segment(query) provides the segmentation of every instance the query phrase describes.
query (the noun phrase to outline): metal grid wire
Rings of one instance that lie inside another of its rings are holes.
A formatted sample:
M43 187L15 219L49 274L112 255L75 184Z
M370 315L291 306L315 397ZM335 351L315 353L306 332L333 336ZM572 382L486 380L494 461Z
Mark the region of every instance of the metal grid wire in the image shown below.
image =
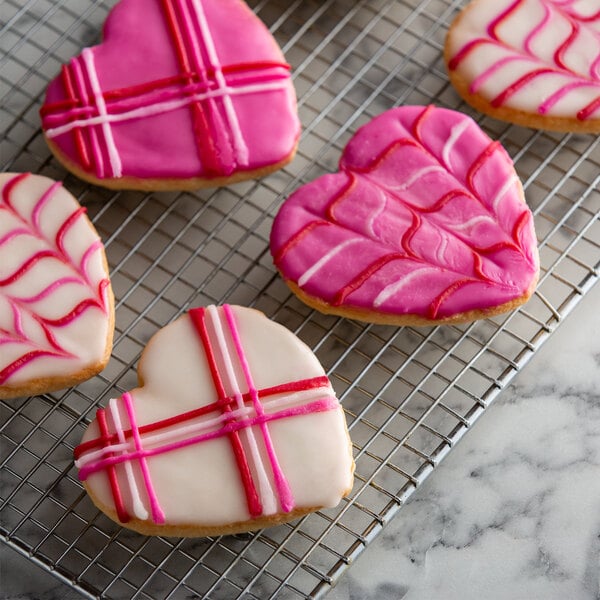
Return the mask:
M90 597L134 598L292 598L320 596L382 528L597 279L600 262L600 146L596 137L537 132L473 115L493 138L500 139L514 160L535 217L542 267L539 289L526 306L510 314L467 325L415 329L369 325L315 313L294 298L274 270L267 246L272 218L285 197L299 185L335 168L343 147L357 127L393 105L433 103L471 113L448 84L441 53L447 25L465 2L454 0L257 0L250 3L274 34L292 66L303 132L296 160L285 169L262 180L196 193L112 192L87 185L66 173L51 156L40 133L38 112L47 83L81 47L99 42L101 25L114 0L5 0L1 13L2 170L37 172L61 180L86 207L106 245L117 304L113 358L104 372L73 390L2 403L2 444L0 498L2 537L14 548ZM72 451L98 406L136 385L136 363L150 336L190 306L226 302L255 306L291 329L316 351L345 407L357 464L355 485L350 497L335 508L260 533L209 539L173 539L144 537L117 526L97 511L83 491L72 463Z

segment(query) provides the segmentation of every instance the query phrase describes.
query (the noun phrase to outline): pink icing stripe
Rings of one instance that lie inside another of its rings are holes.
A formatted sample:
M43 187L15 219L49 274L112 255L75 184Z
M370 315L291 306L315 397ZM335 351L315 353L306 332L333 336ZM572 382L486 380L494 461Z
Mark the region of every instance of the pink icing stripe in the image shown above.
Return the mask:
M34 303L45 298L49 296L57 289L64 285L72 283L81 285L81 279L74 277L64 277L57 280L51 283L46 287L35 295L27 297L23 297L19 298L19 301L27 304Z
M217 430L154 448L137 448L133 451L95 461L81 467L79 477L82 481L86 479L92 474L111 466L131 460L141 460L207 441L220 438L248 427L256 426L263 422L269 422L291 417L335 410L339 407L338 400L330 396L303 405L289 408L274 413L236 421L230 421Z
M533 40L545 27L550 20L550 16L551 14L549 8L545 4L541 4L544 11L544 14L541 20L529 33L526 37L524 41L524 48L528 53L533 54L531 47Z
M545 114L560 100L573 90L583 87L588 87L591 83L583 81L574 81L559 89L540 105L538 111L541 114Z
M264 410L259 398L257 389L254 384L250 369L239 334L233 312L230 306L226 304L223 308L230 331L242 370L245 378L252 403L258 417L264 417ZM261 430L277 488L281 505L284 512L289 512L294 508L295 503L291 489L278 461L266 423L263 420L260 424Z
M222 377L225 386L227 386L234 399L239 410L245 410L243 395L233 364L233 357L226 339L219 311L216 306L212 305L206 308L205 314L209 317L215 339L215 348L220 353L221 361L218 370ZM245 436L249 452L250 461L247 465L253 464L258 482L258 490L260 498L259 509L253 516L257 516L261 514L274 514L277 510L276 497L267 474L264 462L260 454L256 437L252 428L248 428L240 432Z
M29 235L30 231L26 229L22 228L15 228L7 233L2 237L0 237L0 246L1 246L7 243L11 240L22 235Z
M469 87L469 91L473 94L477 92L485 82L505 65L515 61L532 60L528 58L516 55L504 57L496 62L490 67L473 80Z
M139 433L130 393L126 392L122 397L123 401L129 420L135 448L141 471L151 507L151 511L154 522L158 524L165 524L165 516L153 487L149 471L145 457L147 456L146 452L143 448L141 438ZM122 459L116 462L123 462Z

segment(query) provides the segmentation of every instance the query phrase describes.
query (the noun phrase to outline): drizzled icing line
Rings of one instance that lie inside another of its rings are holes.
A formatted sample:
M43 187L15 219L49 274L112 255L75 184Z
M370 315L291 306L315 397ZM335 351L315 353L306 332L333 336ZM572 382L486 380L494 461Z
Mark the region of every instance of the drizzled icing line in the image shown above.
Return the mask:
M451 29L452 50L448 58L448 70L464 72L470 81L469 90L471 94L479 93L488 99L494 108L506 106L527 111L526 105L532 104L534 111L542 115L571 116L580 121L597 118L600 107L600 33L597 28L600 23L600 11L587 16L572 3L560 3L555 0L515 0L510 3L481 1L468 8L460 22ZM475 16L471 17L476 11L490 20L482 23L476 34ZM523 34L521 24L531 24L530 29ZM512 62L516 68L511 71Z
M267 426L269 422L338 409L339 405L325 376L296 381L261 390L255 387L233 310L227 306L192 309L189 313L192 329L203 347L218 398L215 402L155 423L137 426L132 394L121 397L129 418L130 430L124 430L115 400L109 404L115 433L105 432L98 438L86 441L75 449L75 459L81 481L93 474L105 470L110 480L112 470L124 465L126 482L134 503L134 513L138 519L148 513L141 503L135 508L136 496L142 504L131 468L133 461L139 461L154 523L162 523L164 517L157 493L152 484L147 458L223 437L229 439L234 453L241 453L236 459L250 515L256 517L276 513L278 501L283 512L290 512L295 505L291 490L277 458ZM120 522L128 521L130 516L119 512L122 492L110 485ZM267 457L267 464L263 464L258 446L258 431ZM245 381L238 381L234 360L238 365ZM258 478L259 496L256 492L253 472ZM267 474L267 469L273 475L274 489Z
M66 216L51 235L45 232L42 222L42 212L49 209L61 187L59 182L52 182L27 212L15 205L13 196L17 187L25 189L35 176L27 173L13 175L4 183L0 200L0 214L4 212L19 224L8 231L0 241L0 258L5 251L7 255L20 257L14 270L0 279L0 295L8 302L13 314L13 331L0 329L0 344L13 347L22 346L23 350L14 359L14 353L7 352L5 361L0 356L0 384L10 383L11 378L24 368L39 359L49 357L68 361L77 357L68 351L61 340L59 329L75 322L90 309L96 309L107 315L109 309L108 288L110 284L107 276L93 282L90 270L90 262L93 255L103 248L95 234L91 236L81 259L77 261L70 253L66 243L67 235L79 226L86 210L79 206ZM34 304L40 301L48 301L65 286L71 284L78 284L88 289L88 296L60 316L52 318L39 315ZM43 263L51 272L57 264L66 268L73 275L63 275L49 281L31 294L24 290L16 292L18 285L36 268ZM42 334L34 338L32 331L24 326L25 317L40 328ZM22 245L13 247L12 243L26 237L32 238L34 250L28 251L25 239ZM68 362L63 365L62 370L67 368Z
M307 294L336 307L356 307L400 314L415 314L431 319L489 304L489 296L498 295L497 305L523 294L537 273L537 253L525 245L535 244L531 213L523 202L519 180L504 149L484 135L472 120L456 112L432 107L404 107L388 111L360 129L343 152L339 174L322 177L295 192L283 205L274 222L270 243L274 262L285 278L297 284ZM459 295L470 308L446 309ZM494 263L507 264L523 273L507 272ZM463 290L467 285L480 288L469 297ZM506 253L515 253L509 260Z

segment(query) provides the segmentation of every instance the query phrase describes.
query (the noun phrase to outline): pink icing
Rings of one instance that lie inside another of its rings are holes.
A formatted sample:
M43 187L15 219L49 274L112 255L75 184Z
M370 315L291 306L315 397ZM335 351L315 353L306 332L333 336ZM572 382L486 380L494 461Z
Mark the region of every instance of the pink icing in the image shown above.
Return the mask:
M538 257L532 215L522 198L522 189L509 157L498 142L492 142L470 118L458 112L432 107L408 106L389 110L358 130L342 154L339 173L322 177L296 191L281 207L271 231L271 249L275 263L285 279L296 283L305 293L335 306L355 307L391 314L410 314L433 319L504 304L527 293L538 274Z
M117 178L123 176L154 178L226 177L237 171L249 171L280 162L293 152L299 133L294 91L287 65L278 47L266 28L241 0L120 0L105 23L103 44L89 49L84 49L49 86L41 113L44 132L65 155L81 168L99 178Z
M283 512L290 512L295 506L295 501L272 444L268 424L274 421L339 409L339 403L335 397L327 393L329 383L326 377L287 383L268 390L258 390L255 386L233 310L227 304L219 309L215 307L191 309L190 328L202 346L218 399L196 410L180 413L158 422L139 427L136 419L134 394L127 392L120 398L130 425L129 431L122 427L115 401L110 404L114 434L110 432L104 409L99 409L97 416L101 437L86 441L74 450L81 481L102 470L107 474L116 511L122 523L130 520L119 484L116 468L138 465L154 523L164 523L166 519L153 483L148 462L149 458L221 438L229 438L238 465L240 480L245 490L249 514L253 517L277 512L277 505L267 508L271 503L269 495L278 500ZM254 452L249 440L255 435L255 430L260 432L277 491L277 497L269 490L264 489L270 484L261 481L262 460L260 452ZM322 388L324 396L299 404L290 401L289 394L313 389L317 395ZM244 392L237 379L235 361L238 365L244 380ZM234 353L229 355L227 336L231 337ZM260 494L256 490L253 472L258 475ZM127 474L132 486L136 478ZM246 434L245 441L241 444L241 434ZM267 398L264 406L261 397Z
M109 279L105 272L101 242L84 217L85 210L63 191L60 184L38 176L23 174L3 174L0 201L0 305L6 312L0 316L0 386L11 386L44 377L61 376L77 372L102 358L108 334L109 308ZM101 336L100 356L78 357L78 349L85 354L93 346L87 337ZM73 290L72 300L64 296L64 290Z
M600 11L595 0L578 0L563 2L556 0L487 0L481 0L470 8L451 31L448 70L461 72L470 83L469 92L486 97L494 108L505 106L521 110L574 118L583 121L600 118Z

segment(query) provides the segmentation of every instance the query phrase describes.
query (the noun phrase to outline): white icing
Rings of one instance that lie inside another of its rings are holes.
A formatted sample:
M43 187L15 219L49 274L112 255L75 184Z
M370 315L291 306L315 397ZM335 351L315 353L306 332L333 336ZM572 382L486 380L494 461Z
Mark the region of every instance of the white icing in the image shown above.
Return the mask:
M438 269L427 267L422 267L424 268L417 269L408 274L404 277L390 284L382 289L373 302L375 307L380 307L388 299L397 293L414 279L421 277L426 272L439 273Z
M189 524L220 525L249 519L248 507L230 441L226 436L146 458L150 478L168 524ZM352 458L342 408L338 405L336 409L268 422L267 426L277 458L290 486L296 507L331 507L338 503L342 494L352 486ZM216 401L216 392L201 343L187 314L156 333L144 351L139 370L144 386L131 391L138 427L195 409ZM256 388L263 389L289 382L323 376L323 369L310 349L288 330L253 309L232 307L239 333ZM321 388L264 397L261 401L266 414L334 395L329 385ZM212 412L193 421L142 436L143 445L165 442L154 436L188 437L191 431L205 431L222 423L223 415ZM100 502L109 506L114 505L106 473L98 472L89 476L86 482ZM265 472L271 489L276 490L260 427L254 426L251 431L257 442L260 463L268 466ZM233 357L231 366L227 368L229 384L245 382L237 359ZM233 417L257 414L247 402L245 408L233 407ZM102 450L92 450L90 456L83 454L78 462L80 466L102 455ZM83 441L99 437L95 420L84 434ZM127 487L126 476L118 466L116 472L122 489ZM128 439L126 449L116 443L111 449L131 450L133 443ZM124 494L125 507L132 512L129 494ZM225 330L222 341L229 347L229 334ZM247 440L242 440L249 457ZM253 478L257 481L256 471L253 465Z
M347 240L336 246L335 246L330 250L308 269L298 278L298 286L302 287L331 260L338 254L350 246L365 241L361 238L352 238L354 239Z

